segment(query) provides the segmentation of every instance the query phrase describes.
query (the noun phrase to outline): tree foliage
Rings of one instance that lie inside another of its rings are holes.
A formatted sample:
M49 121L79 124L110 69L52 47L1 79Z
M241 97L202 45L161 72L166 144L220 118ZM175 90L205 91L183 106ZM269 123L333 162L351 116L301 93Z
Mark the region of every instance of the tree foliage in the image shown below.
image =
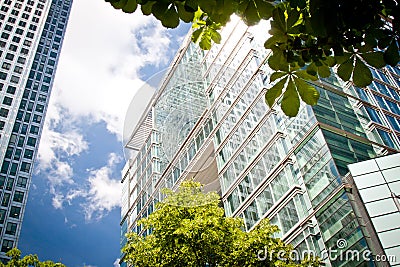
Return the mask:
M128 233L128 241L123 250L125 254L124 260L130 264L143 267L150 266L172 267L191 266L201 267L208 266L234 267L251 266L319 266L319 262L315 260L305 260L301 263L296 263L288 257L292 247L283 243L280 239L272 237L278 230L277 226L271 225L265 219L253 230L249 232L242 231L243 221L239 218L225 217L223 208L221 208L218 194L214 192L208 193L203 193L199 183L189 181L183 183L177 192L166 191L167 198L158 204L156 210L146 218L139 221L145 230L151 229L151 234L144 237L135 233ZM267 250L267 257L263 259Z
M319 97L318 91L307 82L329 77L333 69L337 69L338 76L345 81L352 81L356 86L363 87L369 85L372 81L370 66L380 68L386 65L396 66L399 61L400 5L398 0L283 0L279 1L269 0L107 0L113 7L129 13L134 12L139 6L144 15L154 15L165 27L174 28L178 26L180 21L192 22L193 33L192 40L200 45L202 49L210 49L213 43L220 43L221 37L218 31L228 22L232 14L239 15L247 25L255 25L261 20L270 20L272 28L264 33L266 37L265 48L271 49L273 54L268 61L268 65L276 72L270 77L271 88L266 95L266 101L270 106L283 94L281 105L286 115L295 116L298 112L300 99L309 105L315 105Z
M7 252L6 255L11 258L10 259L6 264L0 262L0 267L66 267L66 266L60 263L55 263L51 261L44 261L42 262L39 260L37 255L27 255L22 258L21 257L21 251L16 248L13 248Z

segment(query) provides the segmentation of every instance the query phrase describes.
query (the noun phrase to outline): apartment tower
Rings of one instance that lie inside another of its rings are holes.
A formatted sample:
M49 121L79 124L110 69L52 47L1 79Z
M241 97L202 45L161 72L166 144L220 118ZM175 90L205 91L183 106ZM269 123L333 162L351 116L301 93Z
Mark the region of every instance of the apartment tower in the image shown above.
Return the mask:
M36 157L50 95L69 15L71 10L72 0L2 0L0 6L0 160L1 164L0 177L0 257L2 261L6 260L5 253L10 249L17 246L19 237L33 169L34 161Z
M350 83L344 83L334 76L314 83L321 95L317 106L301 105L298 115L293 118L286 117L277 104L270 108L265 104L264 94L270 87L269 78L272 71L266 62L270 54L263 46L267 25L248 27L236 18L222 30L222 43L214 46L208 51L201 50L187 39L176 56L171 66L125 144L131 155L123 171L122 183L121 246L126 243L125 233L132 231L141 234L147 234L136 222L141 218L148 216L154 209L157 202L163 199L160 189L166 187L176 189L183 180L193 178L203 183L205 190L217 190L221 196L226 215L244 218L246 231L252 230L262 218L267 218L282 230L276 235L292 245L298 252L311 251L323 258L327 266L394 266L400 262L373 262L372 257L384 253L384 249L371 224L365 224L369 217L359 207L352 185L348 165L381 156L400 152L400 69L389 67L378 70L373 69L374 82L365 88L358 88ZM369 249L372 255L369 259L344 257L348 251L361 253Z

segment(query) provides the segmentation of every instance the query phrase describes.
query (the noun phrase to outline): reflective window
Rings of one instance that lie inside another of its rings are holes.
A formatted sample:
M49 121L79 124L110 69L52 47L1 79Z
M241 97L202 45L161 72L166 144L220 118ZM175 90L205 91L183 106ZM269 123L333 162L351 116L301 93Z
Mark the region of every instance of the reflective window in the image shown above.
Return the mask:
M377 130L383 141L385 145L386 145L392 148L396 148L398 147L394 144L391 134L383 130L379 129L377 129Z
M16 191L14 193L13 201L22 203L23 201L24 196L24 192Z
M8 252L12 247L13 249L14 242L10 240L4 239L2 245L1 252Z
M17 184L15 184L19 187L26 188L28 179L24 177L18 177Z
M21 209L20 207L12 206L11 207L9 216L12 218L18 219L20 214L21 214Z
M389 115L386 115L386 117L388 120L390 124L393 128L395 130L400 132L400 120Z
M8 222L6 228L5 234L14 235L16 234L17 226L17 224L10 222Z

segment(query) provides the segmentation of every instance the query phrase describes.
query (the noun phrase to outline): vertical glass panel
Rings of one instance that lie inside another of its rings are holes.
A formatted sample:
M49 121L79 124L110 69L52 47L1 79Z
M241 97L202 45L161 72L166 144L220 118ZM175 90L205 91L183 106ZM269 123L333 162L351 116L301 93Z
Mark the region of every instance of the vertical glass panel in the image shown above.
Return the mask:
M260 215L262 216L273 206L274 202L271 192L270 188L268 185L256 198L256 200L259 206Z
M394 142L391 134L383 130L379 129L377 129L377 130L383 141L385 145L390 146L388 147L395 148L396 150L397 146Z
M282 226L281 231L282 229L282 234L284 234L290 230L294 225L300 221L300 219L294 203L293 198L289 203L285 205L285 206L279 213L279 215L281 219ZM286 218L284 219L282 221L282 218Z

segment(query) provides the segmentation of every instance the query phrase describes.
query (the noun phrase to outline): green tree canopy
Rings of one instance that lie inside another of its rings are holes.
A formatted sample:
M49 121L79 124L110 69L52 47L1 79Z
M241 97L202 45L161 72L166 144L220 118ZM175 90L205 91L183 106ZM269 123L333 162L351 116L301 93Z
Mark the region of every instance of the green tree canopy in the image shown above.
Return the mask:
M21 252L18 248L13 248L7 252L6 255L11 258L10 259L7 264L1 263L0 261L0 267L66 267L66 266L60 263L55 263L51 261L44 261L42 262L39 260L37 255L27 255L22 258L21 257Z
M319 262L315 260L305 260L301 263L297 263L290 259L289 254L292 250L291 246L284 243L278 238L274 238L273 234L278 231L278 227L269 224L268 220L264 220L250 232L243 231L243 222L241 218L224 217L224 209L220 207L220 197L216 192L203 193L199 183L190 181L182 183L177 192L165 191L167 195L165 200L157 204L156 210L146 218L139 221L144 230L151 230L151 234L144 237L135 233L128 233L128 241L123 250L126 256L123 260L134 266L149 267L157 266L168 267L194 266L198 267L211 266L241 267L246 266L319 266Z
M221 37L218 31L228 22L232 14L239 15L247 25L255 25L261 20L271 20L271 29L265 32L266 39L264 47L273 51L268 60L269 65L275 72L270 76L271 89L266 92L266 102L270 106L283 94L281 105L282 109L287 116L294 116L298 114L300 99L309 105L315 105L319 98L319 92L307 82L329 77L334 69L343 81L352 81L356 86L363 87L371 84L373 78L369 67L381 68L387 65L395 66L399 63L400 4L398 0L283 0L279 1L271 0L104 0L111 3L113 7L129 13L135 12L139 5L143 15L152 15L168 28L176 28L181 21L192 22L193 33L192 40L200 45L202 49L210 49L213 42L220 43Z

